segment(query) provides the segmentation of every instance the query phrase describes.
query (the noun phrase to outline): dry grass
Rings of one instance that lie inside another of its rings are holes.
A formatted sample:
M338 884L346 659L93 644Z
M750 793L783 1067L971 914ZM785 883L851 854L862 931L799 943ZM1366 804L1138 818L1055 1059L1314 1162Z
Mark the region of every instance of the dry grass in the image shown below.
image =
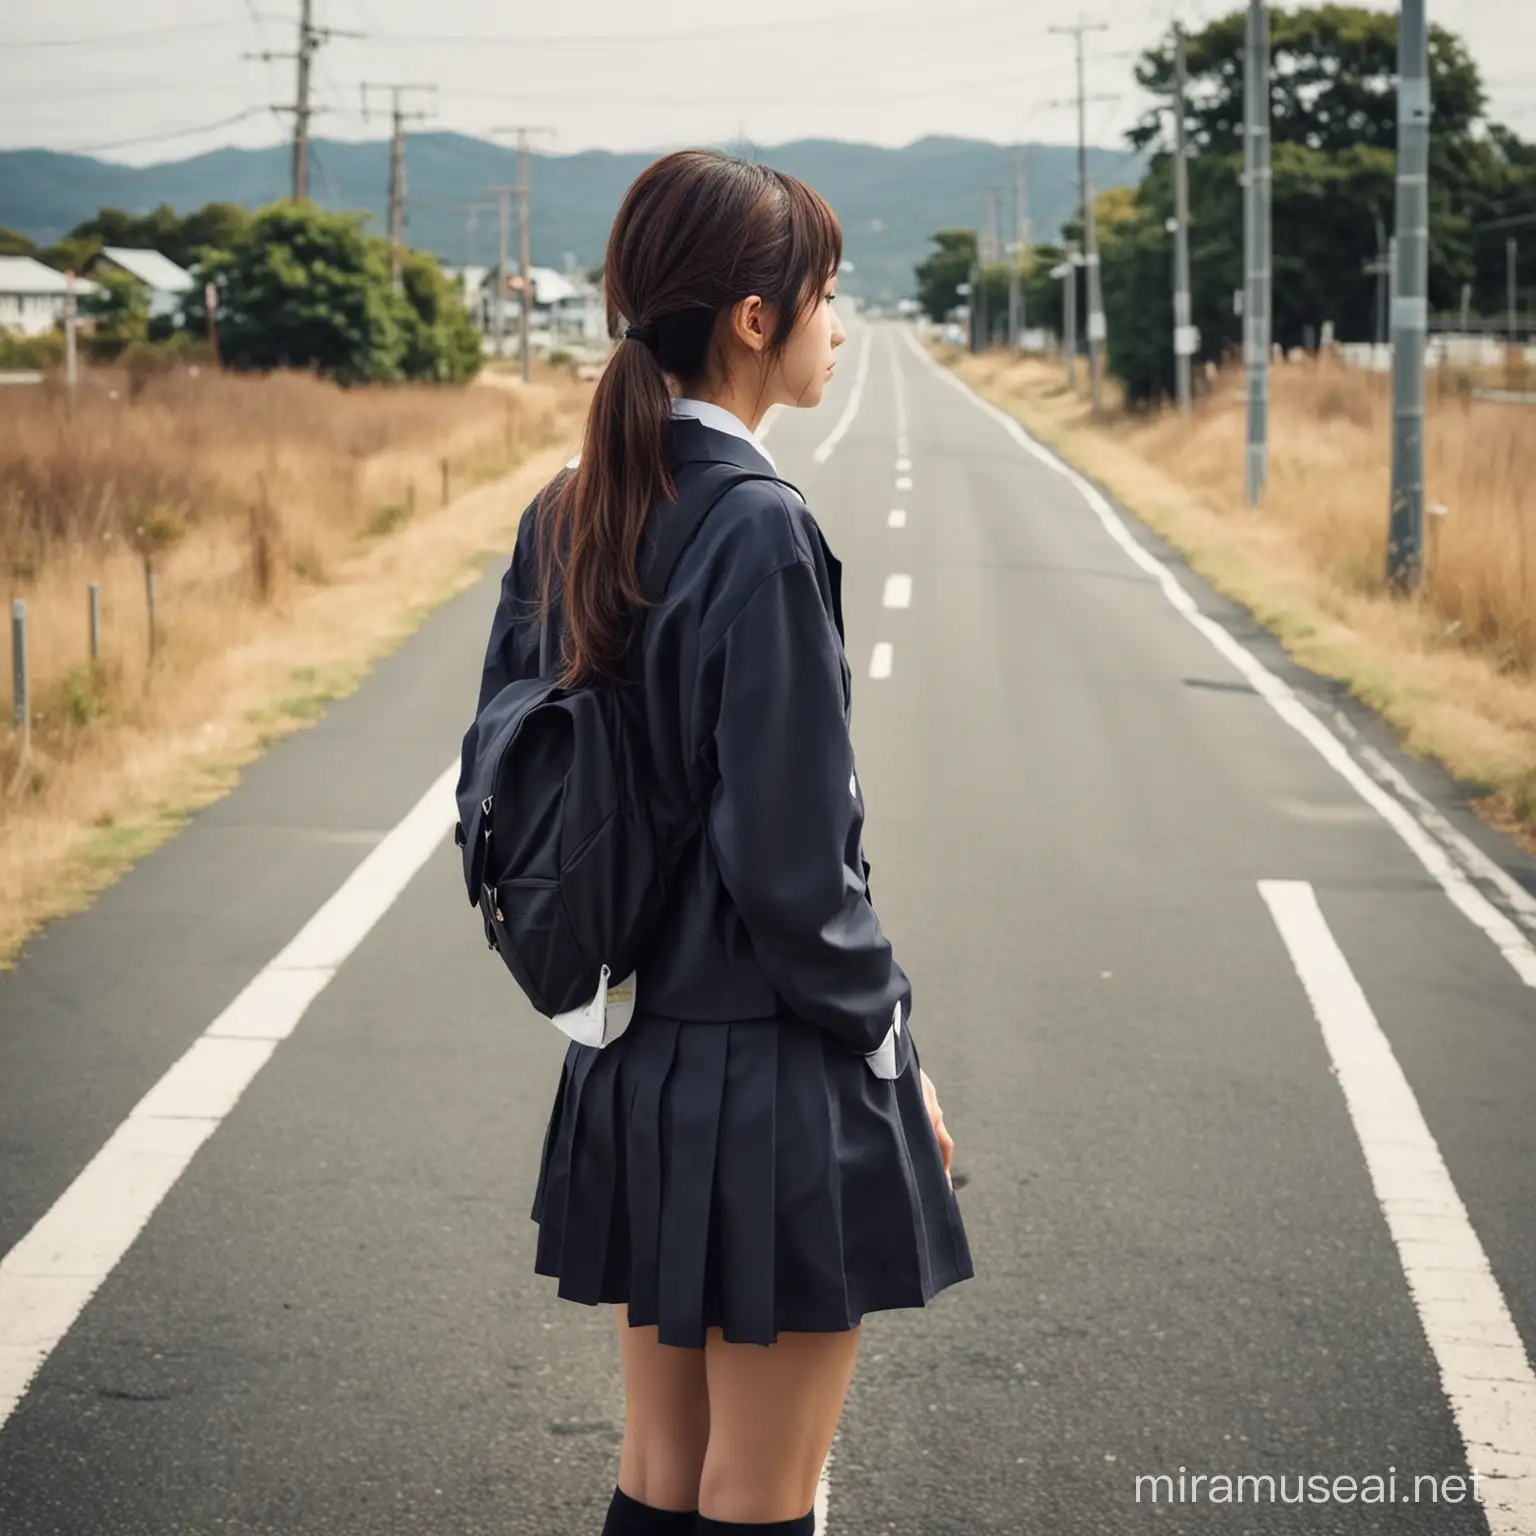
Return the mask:
M1305 666L1342 681L1395 726L1410 751L1440 759L1458 777L1487 791L1480 807L1489 819L1536 848L1536 417L1528 408L1476 402L1463 389L1431 389L1426 426L1427 502L1447 508L1445 516L1427 516L1429 551L1422 591L1409 602L1392 598L1384 580L1391 419L1388 381L1334 364L1292 364L1273 373L1270 485L1261 514L1243 510L1244 411L1241 376L1222 378L1186 421L1172 411L1134 418L1115 410L1095 426L1083 394L1069 391L1059 365L946 352L943 360L1107 487L1125 505L1184 552L1200 575L1253 610Z
M13 596L26 599L34 722L27 749L14 731L0 738L0 962L42 921L72 909L236 780L235 769L273 739L317 716L434 606L470 581L487 551L506 547L526 499L571 449L590 390L560 379L522 390L410 388L342 391L309 377L168 376L142 385L108 374L90 376L70 413L57 391L10 391L0 453L0 548ZM89 661L87 582L101 584L102 658ZM158 646L150 659L144 558L155 571Z

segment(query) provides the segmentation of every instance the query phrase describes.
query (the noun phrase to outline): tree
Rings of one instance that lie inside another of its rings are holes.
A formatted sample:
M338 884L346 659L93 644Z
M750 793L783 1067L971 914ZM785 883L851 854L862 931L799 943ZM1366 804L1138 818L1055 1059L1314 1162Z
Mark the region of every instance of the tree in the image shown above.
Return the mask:
M198 334L207 326L202 284L211 280L218 294L220 350L226 364L237 369L312 368L345 383L399 378L404 341L399 304L390 291L385 243L362 232L364 216L326 212L306 202L282 202L261 211L239 233L228 251L210 253L202 263L184 309L187 326Z
M0 228L0 255L17 256L37 256L37 248L34 242L27 236L5 228Z
M938 231L929 238L937 249L915 268L919 301L930 319L940 322L964 300L958 291L959 285L970 282L977 255L977 233L969 228Z
M1397 15L1338 3L1271 11L1271 73L1272 143L1293 144L1330 154L1361 146L1395 151L1397 128ZM1189 84L1187 132L1194 151L1242 157L1244 11L1239 8L1186 39L1186 64ZM1484 113L1485 98L1478 70L1463 42L1441 26L1430 26L1430 73L1434 110L1434 151L1443 155L1469 136ZM1147 51L1134 69L1139 86L1166 102L1172 93L1174 65L1170 40ZM1153 108L1127 136L1135 148L1171 151L1171 135L1165 113Z
M143 284L128 274L105 266L92 279L99 286L96 293L83 296L79 302L80 313L96 318L94 337L101 349L117 353L132 343L146 341L150 323L148 296Z
M405 342L400 366L406 377L461 383L477 374L483 360L480 338L455 289L432 256L408 250L402 260L403 321Z
M221 353L227 365L239 369L310 368L346 383L408 379L455 381L471 377L479 365L479 341L451 286L430 256L407 251L402 266L402 292L391 290L387 242L363 232L364 215L325 212L308 203L282 202L261 211L238 231L227 251L210 251L198 266L198 279L184 306L185 325L196 335L207 327L203 285L210 280L216 288Z

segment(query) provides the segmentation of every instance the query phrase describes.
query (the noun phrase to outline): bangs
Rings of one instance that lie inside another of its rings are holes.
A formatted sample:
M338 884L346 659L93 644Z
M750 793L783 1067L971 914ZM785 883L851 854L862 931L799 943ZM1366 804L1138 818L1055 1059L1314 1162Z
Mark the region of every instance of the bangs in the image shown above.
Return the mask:
M786 197L785 222L784 282L781 291L780 314L790 322L784 330L785 337L804 313L812 306L820 286L833 276L841 265L843 246L842 230L836 215L824 198L806 183L784 172L773 172Z

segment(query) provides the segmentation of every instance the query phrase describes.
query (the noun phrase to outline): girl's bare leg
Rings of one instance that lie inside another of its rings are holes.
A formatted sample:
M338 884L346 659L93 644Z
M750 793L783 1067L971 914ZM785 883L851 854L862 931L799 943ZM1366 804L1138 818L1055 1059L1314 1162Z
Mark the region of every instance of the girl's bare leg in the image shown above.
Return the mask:
M626 1414L617 1486L629 1497L659 1510L696 1511L711 1422L703 1350L659 1344L657 1326L629 1327L625 1304L614 1306L626 1389Z
M796 1520L813 1508L818 1480L842 1410L856 1357L859 1329L838 1333L781 1333L773 1346L726 1343L719 1328L709 1330L704 1355L708 1391L709 1435L699 1488L699 1512L712 1520L749 1524Z

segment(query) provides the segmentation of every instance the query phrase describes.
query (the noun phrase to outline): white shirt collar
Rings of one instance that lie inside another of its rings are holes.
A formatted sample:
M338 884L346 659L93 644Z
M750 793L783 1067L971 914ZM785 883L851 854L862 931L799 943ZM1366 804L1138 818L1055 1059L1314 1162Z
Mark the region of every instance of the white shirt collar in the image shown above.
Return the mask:
M689 398L674 398L671 405L672 416L696 419L706 427L735 436L747 442L759 452L776 474L776 463L766 446L731 412L713 403Z

